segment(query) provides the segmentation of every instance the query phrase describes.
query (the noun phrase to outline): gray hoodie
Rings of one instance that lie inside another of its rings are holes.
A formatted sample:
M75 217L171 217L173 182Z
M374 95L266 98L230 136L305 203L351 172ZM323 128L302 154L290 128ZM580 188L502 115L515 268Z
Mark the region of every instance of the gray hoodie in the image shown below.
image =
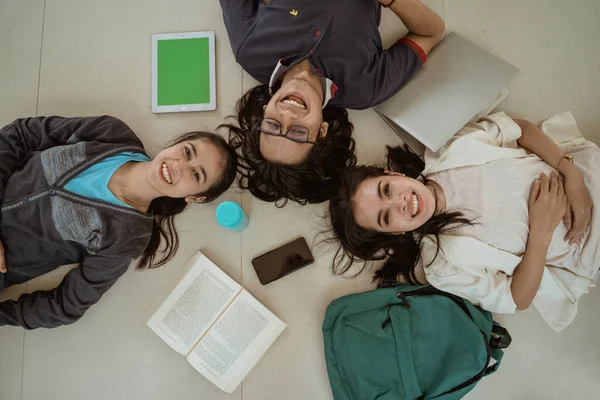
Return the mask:
M0 325L20 325L27 329L42 327L54 327L75 322L126 272L132 260L140 256L148 244L152 231L152 216L133 209L90 199L65 190L64 185L81 172L109 156L125 151L146 154L141 141L125 123L113 117L103 116L84 118L45 117L20 119L0 129L0 239L4 246L8 272L0 275L0 289L32 279L65 264L79 263L78 267L68 273L58 287L53 290L21 295L17 301L0 302Z

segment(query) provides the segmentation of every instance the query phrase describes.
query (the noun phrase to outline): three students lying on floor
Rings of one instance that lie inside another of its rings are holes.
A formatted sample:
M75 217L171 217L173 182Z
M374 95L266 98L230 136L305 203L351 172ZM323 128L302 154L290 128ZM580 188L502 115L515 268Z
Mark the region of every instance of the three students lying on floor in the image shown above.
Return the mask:
M582 137L570 112L551 117L539 129L527 121L513 120L501 112L464 128L438 153L426 152L424 161L406 148L389 148L388 169L355 165L353 127L344 108L366 109L395 94L427 60L427 53L443 38L444 24L438 16L417 0L379 1L351 0L351 6L335 7L336 2L308 1L297 11L293 1L220 0L224 20L237 62L261 83L240 98L234 123L221 125L229 130L229 145L217 134L196 131L180 137L151 161L139 139L124 122L112 117L70 118L53 117L20 119L0 130L0 290L31 279L65 264L79 263L54 290L23 294L17 301L0 302L0 325L19 325L26 328L53 327L74 322L109 289L137 257L139 269L161 266L173 257L178 244L173 216L183 211L188 203L212 201L227 189L240 171L240 185L261 199L283 205L288 199L302 204L329 201L332 228L341 245L333 270L345 273L355 260L386 260L376 274L382 286L401 280L426 283L466 298L491 311L508 313L534 305L556 331L565 328L576 315L578 298L594 285L600 265L600 222L593 210L600 202L600 150ZM388 49L383 49L378 30L382 6L388 6L411 31Z

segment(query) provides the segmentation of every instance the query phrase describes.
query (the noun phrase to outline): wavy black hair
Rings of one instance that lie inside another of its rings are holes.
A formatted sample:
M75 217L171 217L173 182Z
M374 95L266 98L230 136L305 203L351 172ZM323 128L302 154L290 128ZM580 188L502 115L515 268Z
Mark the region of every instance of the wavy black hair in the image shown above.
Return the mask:
M239 171L241 188L250 190L253 195L264 201L275 202L278 207L283 207L289 199L300 204L325 202L329 198L332 179L336 179L343 169L357 164L354 152L355 142L351 137L353 128L345 109L333 106L326 106L323 110L323 120L329 123L328 134L314 145L307 159L298 165L284 165L266 160L260 152L260 143L261 125L264 113L263 107L272 99L268 85L263 84L250 89L238 102L236 108L237 116L231 116L238 124L223 124L219 127L229 129L229 144L237 149L240 157Z
M420 246L424 235L433 235L439 244L439 234L466 224L472 224L461 212L443 212L435 215L423 225L414 231L399 235L379 232L362 228L355 222L353 198L360 184L367 179L386 175L384 168L373 166L354 166L342 172L339 186L330 199L329 212L332 234L327 241L338 243L338 248L334 256L333 271L337 274L344 274L357 262L362 264L356 275L364 271L369 261L386 260L381 268L375 272L373 280L378 282L379 287L386 286L395 283L400 275L408 284L417 284L418 280L415 273L415 268L421 259ZM420 177L425 165L424 161L406 146L402 147L388 147L387 170L398 172L415 179ZM440 249L438 244L435 257ZM427 180L423 177L425 185Z
M173 198L164 196L155 199L151 202L148 210L153 216L153 224L151 238L138 263L136 269L144 269L160 267L172 259L178 249L179 244L178 235L174 223L174 217L186 208L187 204L184 198ZM205 197L204 202L209 202L217 198L229 188L235 179L238 164L237 155L234 149L230 147L225 139L220 135L209 132L198 131L184 134L172 141L168 147L187 141L196 140L204 140L215 146L222 154L224 161L223 171L217 180L205 191L196 195ZM164 239L164 248L159 259L155 260L161 243Z

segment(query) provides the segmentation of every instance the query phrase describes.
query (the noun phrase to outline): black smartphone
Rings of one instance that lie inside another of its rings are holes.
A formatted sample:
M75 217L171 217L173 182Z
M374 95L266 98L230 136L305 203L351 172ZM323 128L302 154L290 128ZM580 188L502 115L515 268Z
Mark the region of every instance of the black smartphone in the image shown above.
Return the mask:
M299 238L293 241L253 259L252 263L260 281L264 285L274 281L295 271L313 263L314 259L304 238Z

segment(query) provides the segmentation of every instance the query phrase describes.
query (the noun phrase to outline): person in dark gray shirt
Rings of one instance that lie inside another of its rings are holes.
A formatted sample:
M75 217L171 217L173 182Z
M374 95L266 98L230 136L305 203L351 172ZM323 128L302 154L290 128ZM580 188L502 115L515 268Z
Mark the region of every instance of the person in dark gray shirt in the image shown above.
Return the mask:
M212 133L194 132L181 136L152 160L147 156L140 140L126 124L114 117L102 116L86 118L43 117L18 120L0 130L0 289L29 280L67 264L78 263L78 267L68 272L56 289L23 294L15 301L0 302L0 325L15 325L30 329L41 327L49 328L75 322L125 273L133 260L139 257L137 269L158 267L169 261L177 250L179 242L172 218L184 210L188 203L211 201L225 191L235 179L237 160L235 152L222 137ZM164 251L158 251L162 241Z
M238 63L261 84L249 90L238 102L235 123L222 125L230 130L230 143L240 151L242 172L240 184L264 201L278 201L282 206L288 198L301 204L327 201L332 180L343 169L355 163L354 142L351 137L353 127L344 108L364 109L384 101L398 91L426 61L428 52L443 38L444 24L440 18L418 0L220 0L231 46ZM381 6L390 8L411 31L388 49L383 49L378 29L381 15Z

